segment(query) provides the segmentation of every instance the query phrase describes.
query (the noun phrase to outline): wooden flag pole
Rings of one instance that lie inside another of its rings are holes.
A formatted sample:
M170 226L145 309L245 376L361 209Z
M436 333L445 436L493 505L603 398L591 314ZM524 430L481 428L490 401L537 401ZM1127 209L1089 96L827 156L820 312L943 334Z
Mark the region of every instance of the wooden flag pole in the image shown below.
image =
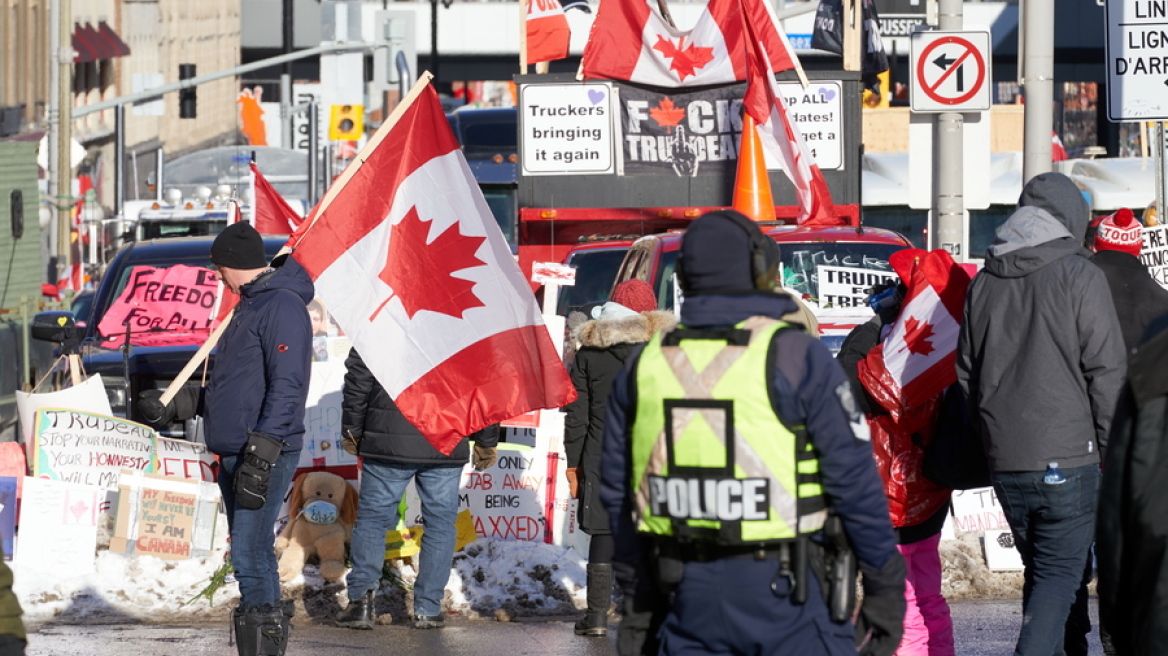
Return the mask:
M192 357L168 387L159 400L163 405L169 404L174 398L196 369L207 357L218 341L233 317L235 311L233 308L220 324L211 334L206 341Z

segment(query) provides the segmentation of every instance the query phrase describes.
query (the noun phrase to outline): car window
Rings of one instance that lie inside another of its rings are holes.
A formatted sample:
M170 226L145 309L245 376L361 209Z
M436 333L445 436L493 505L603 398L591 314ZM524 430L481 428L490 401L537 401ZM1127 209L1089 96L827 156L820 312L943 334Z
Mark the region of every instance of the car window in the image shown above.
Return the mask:
M892 272L888 257L905 246L893 244L853 243L841 242L779 242L782 265L783 286L793 290L818 303L820 296L818 273L821 266L856 268L884 272Z
M563 316L589 303L604 301L608 299L622 261L627 251L618 247L617 248L580 251L572 254L568 264L576 269L575 285L562 287L557 306L557 314Z
M676 268L676 264L679 251L662 252L658 270L654 282L654 292L658 300L658 307L671 310L675 304L673 279Z

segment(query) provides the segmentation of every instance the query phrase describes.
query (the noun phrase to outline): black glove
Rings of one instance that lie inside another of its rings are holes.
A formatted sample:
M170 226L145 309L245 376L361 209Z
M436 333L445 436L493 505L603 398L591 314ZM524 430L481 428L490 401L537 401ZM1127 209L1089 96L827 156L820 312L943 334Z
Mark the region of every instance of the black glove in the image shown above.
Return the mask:
M906 609L905 592L906 565L900 553L894 553L880 570L861 563L860 567L863 577L864 598L855 624L855 637L858 653L864 656L890 656L898 649L903 633L903 621Z
M268 495L271 469L281 452L283 443L275 438L252 430L243 453L243 464L235 471L233 488L237 503L245 509L258 509L263 506Z
M163 425L172 422L175 413L173 402L165 405L159 400L165 390L155 389L148 389L141 393L137 405L138 409L144 421L151 425Z

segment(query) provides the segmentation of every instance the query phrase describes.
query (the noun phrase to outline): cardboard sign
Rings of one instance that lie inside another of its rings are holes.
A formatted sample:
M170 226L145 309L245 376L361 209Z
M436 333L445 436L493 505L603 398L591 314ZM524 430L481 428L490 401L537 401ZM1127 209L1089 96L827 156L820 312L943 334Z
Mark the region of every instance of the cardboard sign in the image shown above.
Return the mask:
M304 443L298 467L306 469L322 469L333 471L348 480L356 476L346 473L356 467L357 457L344 451L341 440L341 407L342 389L346 370L343 357L312 363L308 394L306 402Z
M151 473L155 470L156 437L153 430L146 426L113 417L67 409L42 408L36 412L33 464L34 477L102 487L108 489L116 489L119 471L125 469Z
M157 440L157 457L155 470L158 474L169 477L200 481L212 482L216 480L215 471L216 459L208 450L205 444L167 438L159 436Z
M1142 232L1143 242L1140 260L1148 270L1153 279L1162 287L1168 289L1168 225L1160 225L1152 227L1145 227Z
M867 290L875 285L883 283L895 283L897 277L893 272L875 271L869 269L831 266L819 266L817 270L820 304L821 308L834 307L861 308L868 309L864 301L868 294Z
M170 560L207 557L212 549L220 493L217 485L198 481L130 473L123 473L119 479L119 491L114 534L110 543L110 550L129 555L148 555Z
M36 411L41 408L69 408L104 415L113 415L101 375L92 375L80 385L54 392L42 393L28 393L20 391L15 391L23 443L28 446L31 460Z
M1009 532L1010 528L992 487L952 492L952 503L954 529L957 534L967 532L984 533L988 535L1003 531Z
M540 284L555 284L563 286L575 286L575 267L553 262L536 262L532 264L532 282Z
M213 272L206 268L183 265L175 265L168 268L158 268L145 266L133 267L121 296L108 309L97 328L102 335L115 336L125 333L127 323L133 333L158 332L185 332L208 331L212 318L211 311L216 302L218 285Z
M20 511L20 537L15 563L22 576L35 576L39 573L58 581L82 577L93 572L96 554L99 505L104 496L104 492L91 486L30 477L23 480L23 496Z

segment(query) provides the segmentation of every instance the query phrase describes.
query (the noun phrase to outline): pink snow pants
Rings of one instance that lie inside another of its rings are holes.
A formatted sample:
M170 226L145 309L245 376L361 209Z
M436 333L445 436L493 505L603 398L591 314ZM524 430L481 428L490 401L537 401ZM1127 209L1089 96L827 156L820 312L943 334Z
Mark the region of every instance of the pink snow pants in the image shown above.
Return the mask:
M941 593L942 569L938 550L940 538L939 533L929 538L907 545L898 545L898 550L905 559L907 571L905 596L907 602L903 637L895 656L954 656L953 626L948 605Z

